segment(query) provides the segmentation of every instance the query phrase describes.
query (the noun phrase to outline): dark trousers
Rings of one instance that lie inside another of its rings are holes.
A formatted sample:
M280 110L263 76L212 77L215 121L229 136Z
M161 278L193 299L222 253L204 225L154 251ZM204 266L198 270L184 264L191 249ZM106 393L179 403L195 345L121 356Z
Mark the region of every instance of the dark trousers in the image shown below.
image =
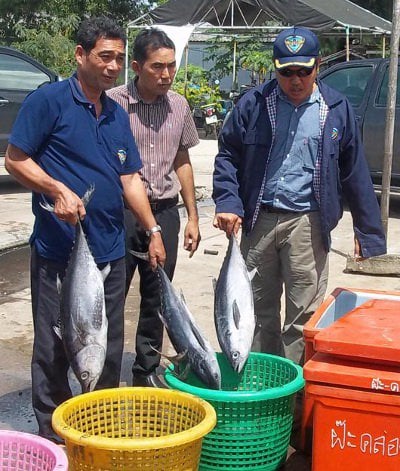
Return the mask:
M39 435L54 441L61 441L51 428L51 416L56 407L72 396L67 374L69 365L62 342L53 330L53 326L57 324L60 310L59 305L59 296L57 288L57 276L62 280L65 274L66 264L57 262L40 257L33 247L31 257L31 289L34 335L33 352L31 365L32 383L32 403L39 427ZM108 320L107 351L104 369L95 389L111 388L119 385L123 349L124 329L124 286L121 282L125 277L125 267L124 258L111 262L111 271L104 283L106 310ZM103 268L106 264L100 264L99 269Z
M148 251L148 238L130 210L125 210L126 250L126 294L128 293L131 282L137 266L140 277L140 311L136 334L136 357L132 369L133 374L149 374L157 368L160 362L160 355L156 351L161 351L163 338L163 324L159 317L159 313L161 306L159 282L157 275L152 271L148 262L130 255L129 250L144 252ZM176 264L180 223L178 208L174 206L153 211L156 220L162 229L162 237L166 252L166 260L164 269L168 277L172 280Z

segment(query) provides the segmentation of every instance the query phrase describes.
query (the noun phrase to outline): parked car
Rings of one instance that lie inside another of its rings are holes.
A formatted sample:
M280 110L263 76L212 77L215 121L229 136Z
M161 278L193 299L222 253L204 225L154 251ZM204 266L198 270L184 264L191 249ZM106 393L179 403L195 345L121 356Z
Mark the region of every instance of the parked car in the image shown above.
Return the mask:
M345 62L334 65L319 74L322 81L346 95L353 106L358 120L367 159L373 181L377 188L381 187L384 147L384 142L386 110L388 91L389 59L365 59ZM391 187L393 192L400 193L400 120L396 120L393 153ZM397 88L396 107L397 113L400 106L400 76L399 74Z
M7 47L0 46L0 167L4 167L4 158L10 132L19 109L25 97L32 91L43 85L60 80L59 76L31 57L15 49Z

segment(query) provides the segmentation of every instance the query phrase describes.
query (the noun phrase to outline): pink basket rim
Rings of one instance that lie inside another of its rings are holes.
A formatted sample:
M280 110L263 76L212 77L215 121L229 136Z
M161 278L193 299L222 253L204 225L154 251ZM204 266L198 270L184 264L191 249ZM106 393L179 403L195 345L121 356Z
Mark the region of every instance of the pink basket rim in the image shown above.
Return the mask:
M0 442L17 442L36 447L44 451L48 451L54 456L55 460L54 471L68 471L68 461L67 456L63 449L56 444L42 437L35 435L29 433L9 430L0 430Z

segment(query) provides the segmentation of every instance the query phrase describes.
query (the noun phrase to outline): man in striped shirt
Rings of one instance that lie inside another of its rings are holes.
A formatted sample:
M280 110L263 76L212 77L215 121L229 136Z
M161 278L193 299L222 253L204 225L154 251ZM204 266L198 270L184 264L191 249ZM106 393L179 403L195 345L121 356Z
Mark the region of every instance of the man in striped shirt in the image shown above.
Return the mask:
M180 221L177 205L179 191L186 208L188 220L184 233L184 248L192 255L197 249L200 239L193 175L188 149L198 144L198 134L187 102L185 98L170 90L176 72L175 45L164 32L155 28L142 30L134 40L132 68L137 76L127 84L108 91L108 95L121 105L128 113L131 127L143 164L141 174L158 227L162 234L167 256L164 268L169 278L173 277L177 256ZM146 251L150 234L146 234L128 209L125 213L126 239L126 295L129 289L136 267L139 271L141 300L139 320L136 335L136 357L133 366L133 386L163 387L162 383L156 374L156 369L159 365L163 334L163 327L158 315L160 308L159 283L156 275L151 269L148 263L137 259L130 254L127 250Z

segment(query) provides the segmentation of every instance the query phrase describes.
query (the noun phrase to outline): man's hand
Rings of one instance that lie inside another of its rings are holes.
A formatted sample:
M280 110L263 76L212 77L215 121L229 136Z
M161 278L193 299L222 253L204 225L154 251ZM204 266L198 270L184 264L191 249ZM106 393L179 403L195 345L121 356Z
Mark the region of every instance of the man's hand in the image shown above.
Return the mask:
M161 232L156 232L150 235L148 254L149 252L149 261L152 269L155 270L158 264L163 267L166 259L166 255L165 250L162 239Z
M190 259L194 253L198 248L201 238L199 229L198 220L196 221L192 220L188 220L185 228L184 235L184 249L190 252L189 257Z
M235 214L231 213L217 213L214 218L213 222L213 226L222 230L226 233L228 239L232 233L237 234L242 224L242 218Z
M86 215L86 211L83 203L81 198L62 184L60 184L60 190L55 198L54 203L54 214L62 221L67 222L73 225L77 224L78 220L83 220Z

